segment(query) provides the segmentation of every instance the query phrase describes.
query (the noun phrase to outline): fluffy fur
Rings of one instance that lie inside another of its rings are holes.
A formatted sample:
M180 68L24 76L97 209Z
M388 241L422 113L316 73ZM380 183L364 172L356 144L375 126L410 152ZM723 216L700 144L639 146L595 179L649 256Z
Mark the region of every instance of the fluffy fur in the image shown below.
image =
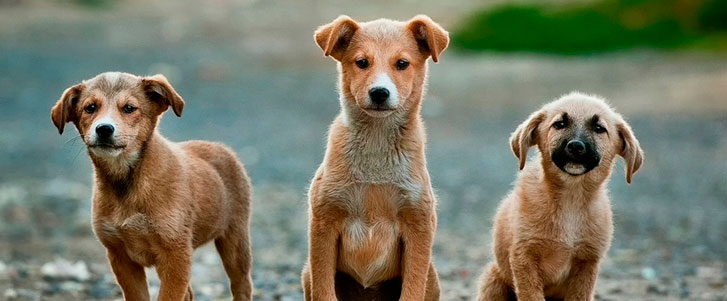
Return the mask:
M613 231L611 207L606 188L616 156L622 156L626 163L626 179L630 184L632 176L642 165L643 153L629 125L600 98L576 93L571 93L547 105L533 114L512 133L511 147L523 170L515 184L515 188L502 202L495 218L493 238L495 260L486 267L480 283L479 300L495 301L499 300L542 301L547 297L569 300L593 300L599 262L609 248ZM591 170L583 174L572 175L570 171L582 172L583 168L558 167L551 158L555 152L560 151L564 141L571 141L578 138L592 144L594 155L600 156L600 162ZM540 154L526 166L527 150L536 145ZM555 123L567 118L566 127ZM596 126L602 127L606 131L594 130Z
M148 300L149 296L144 267L155 266L161 281L159 300L189 300L193 298L190 283L193 249L207 242L214 241L230 280L230 287L235 300L250 300L252 295L250 243L249 239L250 183L242 164L238 161L234 152L221 144L202 141L170 142L158 133L157 124L163 112L170 107L180 117L185 103L163 76L141 77L125 73L111 72L102 74L67 89L50 112L52 120L61 134L66 122L74 123L87 148L94 167L93 212L93 228L101 243L106 247L109 263L126 300ZM103 124L112 125L115 129L111 139L102 140L96 133L96 127Z
M436 228L435 197L432 191L425 159L425 133L419 111L426 80L427 60L430 56L436 63L448 44L448 33L426 16L418 16L406 22L382 19L360 24L345 15L322 27L315 32L315 40L325 54L339 62L341 112L331 125L325 157L312 182L309 193L309 259L303 271L302 280L306 300L439 300L438 278L431 260L431 249ZM375 107L369 95L373 87L389 88L391 98L385 103ZM401 59L409 64L401 69ZM367 60L366 66L360 64L359 60Z

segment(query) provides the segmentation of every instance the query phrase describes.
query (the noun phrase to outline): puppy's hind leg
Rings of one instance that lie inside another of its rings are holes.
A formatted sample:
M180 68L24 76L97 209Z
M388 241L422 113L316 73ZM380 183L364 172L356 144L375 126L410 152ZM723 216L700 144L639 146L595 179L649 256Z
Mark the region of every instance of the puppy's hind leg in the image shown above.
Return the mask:
M432 301L440 300L440 293L439 278L433 263L430 263L430 266L427 278L427 283L425 295L425 300L434 300Z
M234 301L252 300L252 293L253 287L252 283L251 270L252 263L249 233L246 227L234 225L223 236L215 240L215 246L221 258L226 272L230 281L230 287Z
M193 291L191 285L191 283L189 287L188 285L187 293L185 297L185 301L193 301L194 299Z
M484 273L480 278L480 287L478 297L478 301L512 301L516 300L513 290L508 285L502 278L498 269L494 263L490 263L485 269Z
M311 279L309 264L307 263L306 262L303 268L301 279L302 279L301 283L303 288L304 294L304 300L308 301L312 300L311 285Z

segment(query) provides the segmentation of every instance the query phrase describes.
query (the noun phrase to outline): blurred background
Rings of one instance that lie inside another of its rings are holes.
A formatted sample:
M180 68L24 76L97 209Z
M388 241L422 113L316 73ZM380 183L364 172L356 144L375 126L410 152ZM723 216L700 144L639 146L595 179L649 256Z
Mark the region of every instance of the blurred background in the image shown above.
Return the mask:
M65 88L104 71L123 71L138 74L164 73L187 102L183 119L167 113L161 124L161 133L174 140L205 139L227 143L238 152L253 179L254 195L252 227L256 300L302 300L298 278L307 250L306 188L323 156L327 127L338 111L335 62L324 57L312 40L313 29L345 13L362 22L381 17L405 20L419 13L428 14L450 31L452 43L439 64L430 64L429 91L422 108L427 125L429 170L439 198L439 225L433 254L442 279L443 300L472 300L482 267L491 259L491 222L498 202L511 188L518 165L507 144L508 134L538 106L572 90L603 95L629 120L646 153L646 162L630 186L625 185L623 162L619 160L610 183L615 223L615 239L601 270L597 290L597 300L727 300L727 0L550 0L546 1L378 0L344 3L339 1L251 0L0 0L0 300L109 300L122 298L105 261L105 252L90 230L91 165L74 128L59 136L49 117L49 110ZM196 252L192 284L198 300L228 299L227 280L214 248L206 246ZM149 269L151 291L156 294L160 283Z

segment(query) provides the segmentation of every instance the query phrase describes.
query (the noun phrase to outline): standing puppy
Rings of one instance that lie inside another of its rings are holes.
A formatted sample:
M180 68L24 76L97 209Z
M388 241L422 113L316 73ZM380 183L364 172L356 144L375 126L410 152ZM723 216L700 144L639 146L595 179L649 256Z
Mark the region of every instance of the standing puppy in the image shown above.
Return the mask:
M180 117L185 103L163 76L141 77L125 73L108 72L66 89L51 112L52 121L61 134L66 123L71 122L75 125L94 165L93 226L95 233L107 250L107 255L114 274L126 300L150 300L144 267L155 266L161 281L159 300L189 300L193 298L190 283L193 249L209 241L214 241L230 280L230 287L235 300L250 300L252 292L251 271L251 253L249 239L250 183L242 165L230 149L220 144L202 141L170 142L158 133L157 124L162 114L170 107Z
M572 93L542 107L517 128L510 139L511 147L523 170L512 193L503 201L497 213L494 228L494 253L496 261L487 266L481 279L479 300L495 301L500 300L541 301L546 297L570 300L593 300L599 262L609 248L613 231L611 207L606 187L616 156L622 156L626 163L626 181L630 184L632 176L642 165L643 153L629 125L600 98L576 93ZM528 149L535 145L540 149L539 164L532 162L525 166Z
M326 56L331 56L339 63L341 112L331 125L325 157L312 182L309 193L309 259L301 276L306 300L439 300L438 278L431 260L431 250L436 227L435 197L432 191L425 159L425 135L420 113L420 107L425 86L428 57L436 62L449 43L448 33L426 16L418 16L406 22L381 19L360 24L345 15L316 30L315 40Z

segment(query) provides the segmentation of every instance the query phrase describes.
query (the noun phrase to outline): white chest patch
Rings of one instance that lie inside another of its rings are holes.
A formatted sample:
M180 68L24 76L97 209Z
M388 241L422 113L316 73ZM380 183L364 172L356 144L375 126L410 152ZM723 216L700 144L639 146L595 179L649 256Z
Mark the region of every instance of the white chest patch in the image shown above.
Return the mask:
M399 254L399 230L397 224L387 221L371 221L367 222L360 218L351 218L346 225L342 237L341 260L340 265L345 266L345 270L355 275L352 275L361 280L362 284L366 287L374 283L383 274L387 274L387 269L396 268Z
M558 221L559 221L559 225L563 232L563 240L567 245L572 246L580 240L582 228L584 225L584 218L583 213L581 208L577 208L573 205L566 205L560 213Z
M382 124L367 124L360 128L354 129L350 135L345 150L349 165L355 178L360 181L375 184L383 184L399 182L406 178L410 177L409 169L411 160L408 154L399 150L396 146L400 138L398 131L395 125Z
M370 233L368 228L363 223L359 218L349 220L346 226L346 240L350 243L345 246L348 249L352 249L354 250L360 248L370 237Z
M353 251L357 250L367 245L376 244L375 240L388 240L398 237L398 227L396 223L379 221L375 221L371 223L367 223L359 218L352 218L347 222L345 239L350 243L345 245L346 249ZM390 242L385 242L382 244L386 245Z

